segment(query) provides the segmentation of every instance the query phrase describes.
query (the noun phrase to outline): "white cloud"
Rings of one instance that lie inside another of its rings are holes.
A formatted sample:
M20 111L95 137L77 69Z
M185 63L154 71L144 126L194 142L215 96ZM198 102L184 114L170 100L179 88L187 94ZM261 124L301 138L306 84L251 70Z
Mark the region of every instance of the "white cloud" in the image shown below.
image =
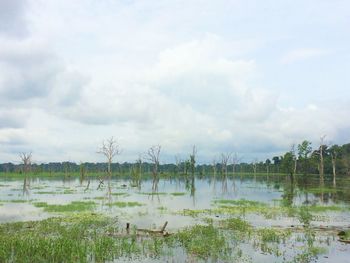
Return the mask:
M186 155L194 144L198 145L200 159L207 161L221 152L240 152L249 160L257 156L265 157L288 149L290 144L305 139L318 140L321 134L327 134L332 141L340 138L339 131L345 131L348 127L345 120L350 112L346 103L333 103L326 106L314 100L315 88L307 86L300 87L301 93L294 89L276 87L276 78L297 73L296 77L301 80L310 78L309 72L284 72L285 68L303 70L297 62L328 55L331 49L324 43L325 48L290 49L295 43L285 43L279 33L288 31L287 39L293 39L293 33L300 33L294 22L277 24L272 14L267 28L258 22L266 20L265 5L259 6L258 1L253 8L240 1L198 2L132 2L58 1L29 1L26 7L8 2L15 12L13 17L6 17L6 29L0 26L0 126L1 160L16 159L18 151L32 150L37 161L73 160L78 161L93 161L103 159L95 153L102 140L112 135L118 138L124 150L120 160L133 160L152 144L161 144L164 156L172 156L178 153ZM271 65L281 50L290 50L281 59L282 63L290 64L290 68ZM280 97L291 98L288 106L280 105ZM274 10L282 7L273 2ZM280 45L280 50L269 50ZM342 132L341 139L347 139Z
M281 61L282 64L288 64L306 60L314 58L316 58L331 54L331 51L326 49L316 48L299 48L301 49L297 49L289 51L289 52L282 56Z

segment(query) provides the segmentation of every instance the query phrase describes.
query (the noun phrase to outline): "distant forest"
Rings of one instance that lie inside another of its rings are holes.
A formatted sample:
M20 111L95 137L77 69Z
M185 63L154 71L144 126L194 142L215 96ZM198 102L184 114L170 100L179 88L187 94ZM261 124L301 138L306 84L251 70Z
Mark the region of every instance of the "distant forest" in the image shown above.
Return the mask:
M319 174L322 168L325 174L346 174L350 175L350 143L339 146L335 145L330 146L322 144L316 149L312 149L311 142L305 140L300 144L291 146L291 150L280 156L275 156L264 161L241 162L238 154L223 154L210 164L200 164L195 165L195 170L196 174L224 173L223 171L230 173L277 173L300 174ZM59 172L68 174L77 172L92 173L106 172L108 168L107 162L92 163L88 162L78 164L73 162L52 162L39 164L30 163L30 173L54 173ZM193 156L189 154L189 158L184 160L178 160L174 163L163 164L159 164L158 172L162 173L187 174L192 172L191 167L193 163ZM121 163L111 163L111 169L114 174L118 173L123 174L134 173L141 165L143 173L152 172L153 163L139 160L139 162L131 163L127 162ZM24 164L2 163L0 166L0 172L11 173L15 172L20 174L24 169Z

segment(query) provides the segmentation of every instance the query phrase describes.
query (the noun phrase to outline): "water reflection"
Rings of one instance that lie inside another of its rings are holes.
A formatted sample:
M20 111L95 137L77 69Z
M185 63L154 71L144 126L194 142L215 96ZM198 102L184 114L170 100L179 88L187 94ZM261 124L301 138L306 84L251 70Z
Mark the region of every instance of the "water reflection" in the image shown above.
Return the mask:
M312 175L291 177L271 174L267 175L249 174L251 175L219 173L194 176L190 174L182 176L178 175L165 177L140 175L138 167L134 173L127 177L115 176L108 178L94 177L90 175L85 178L68 176L45 178L26 177L21 179L11 178L0 178L0 200L6 201L15 199L32 200L39 202L56 203L60 204L89 199L101 198L101 192L105 201L112 202L113 196L128 201L134 201L146 204L139 209L146 213L155 197L159 204L171 211L186 209L211 209L213 199L241 199L254 200L273 204L277 200L281 200L285 206L291 206L305 204L340 204L350 206L350 178L338 176L336 187L331 176L325 176L324 181L320 181L319 175ZM140 193L153 193L149 196ZM177 195L170 195L177 192L181 194Z

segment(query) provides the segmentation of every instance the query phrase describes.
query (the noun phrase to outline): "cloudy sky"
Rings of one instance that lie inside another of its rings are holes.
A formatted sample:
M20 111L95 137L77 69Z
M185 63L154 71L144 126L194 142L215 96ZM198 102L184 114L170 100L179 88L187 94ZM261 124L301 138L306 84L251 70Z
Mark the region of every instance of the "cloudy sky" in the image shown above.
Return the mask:
M0 162L18 162L18 153L32 151L34 162L65 161L100 161L104 158L95 153L103 140L112 136L117 138L123 150L117 161L133 161L151 145L160 144L162 148L161 162L174 161L174 155L187 156L193 144L197 145L200 162L207 162L224 152L236 152L248 162L257 157L261 160L287 151L291 144L309 138L315 147L324 133L329 143L350 143L350 2L346 0L225 0L162 1L104 0L0 0Z

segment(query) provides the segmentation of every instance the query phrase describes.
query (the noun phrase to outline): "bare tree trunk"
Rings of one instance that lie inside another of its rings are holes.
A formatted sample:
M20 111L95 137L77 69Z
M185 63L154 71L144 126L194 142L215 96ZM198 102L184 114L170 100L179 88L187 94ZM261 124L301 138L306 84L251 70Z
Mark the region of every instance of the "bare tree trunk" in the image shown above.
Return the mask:
M336 187L336 155L334 154L332 154L332 163L333 179L333 186Z
M109 200L111 201L112 194L111 185L111 178L112 174L111 170L111 166L113 159L113 157L120 154L121 152L119 145L118 145L116 140L112 137L105 142L104 140L98 153L102 154L106 157L107 161L107 172L108 180L107 195ZM98 190L103 184L103 179L101 180L100 178L100 183L98 187Z
M158 173L159 157L161 148L162 147L159 145L154 146L150 147L147 153L147 157L146 158L153 163L153 169L152 174L153 172L153 180L152 191L156 192L157 190L158 192Z
M319 166L320 180L322 184L324 181L324 159L323 155L324 145L324 138L327 136L325 135L321 137L320 142L319 152L320 160Z

